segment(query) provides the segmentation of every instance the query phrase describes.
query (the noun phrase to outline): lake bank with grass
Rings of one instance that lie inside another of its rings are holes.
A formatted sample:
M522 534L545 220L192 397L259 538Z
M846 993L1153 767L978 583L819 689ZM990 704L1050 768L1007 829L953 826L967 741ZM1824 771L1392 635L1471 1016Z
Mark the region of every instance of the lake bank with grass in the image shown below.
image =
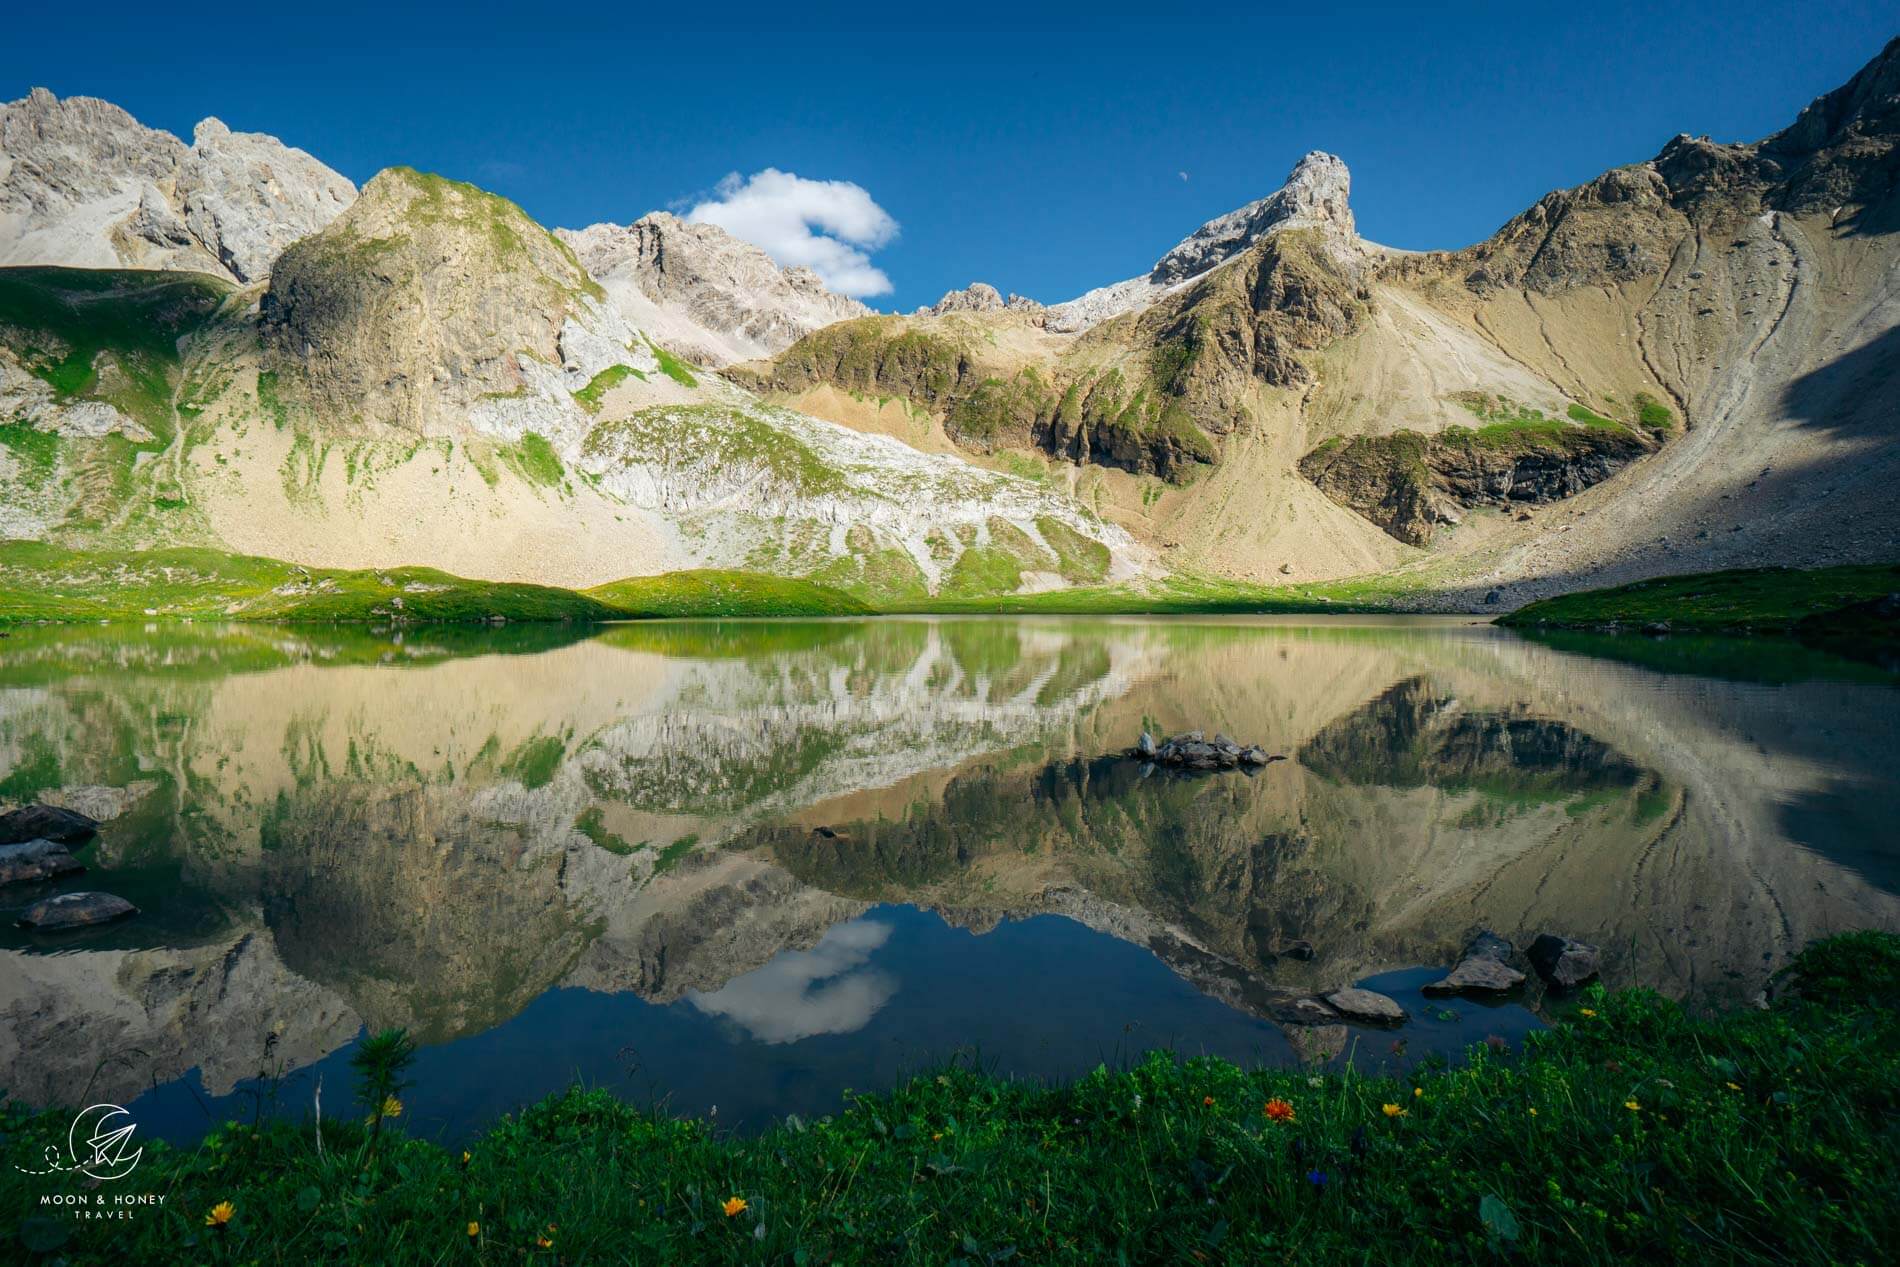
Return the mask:
M135 1176L114 1183L165 1195L129 1221L92 1222L36 1200L46 1191L91 1196L81 1181L0 1171L0 1202L25 1213L11 1232L12 1251L34 1261L188 1263L268 1261L853 1263L1466 1261L1496 1257L1551 1263L1618 1261L1875 1262L1900 1234L1900 938L1872 932L1820 941L1798 956L1769 1005L1698 1017L1646 990L1586 991L1552 1006L1551 1029L1400 1078L1260 1068L1162 1055L1053 1086L1008 1080L956 1065L852 1102L838 1114L735 1137L576 1086L503 1119L460 1150L405 1135L400 1070L370 1071L368 1112L329 1087L323 1124L228 1124L189 1150L149 1144ZM7 1150L16 1160L63 1148L71 1115L8 1104L0 1110Z

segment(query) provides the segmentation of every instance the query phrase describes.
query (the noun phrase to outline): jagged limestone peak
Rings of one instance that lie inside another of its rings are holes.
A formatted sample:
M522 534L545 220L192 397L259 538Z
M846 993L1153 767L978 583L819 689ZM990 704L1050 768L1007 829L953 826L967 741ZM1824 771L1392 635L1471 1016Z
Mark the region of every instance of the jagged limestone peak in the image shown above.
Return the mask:
M1047 310L1047 328L1061 332L1080 332L1120 314L1146 308L1166 293L1237 257L1269 235L1293 229L1315 229L1330 252L1342 260L1353 256L1359 242L1349 203L1350 175L1345 163L1334 155L1314 150L1303 157L1276 192L1207 222L1161 257L1147 275L1102 287Z
M264 134L234 132L214 117L198 124L191 147L168 133L146 127L117 105L90 97L60 98L38 87L24 99L0 105L0 263L180 269L210 273L241 282L259 281L285 246L331 222L356 197L353 184L309 155Z
M736 237L717 225L690 222L665 212L653 212L627 226L602 222L578 231L558 230L558 236L573 248L590 274L602 283L619 314L664 345L696 362L716 367L781 352L809 332L836 321L868 315L871 310L859 302L828 290L815 272L805 267L782 268L763 250Z

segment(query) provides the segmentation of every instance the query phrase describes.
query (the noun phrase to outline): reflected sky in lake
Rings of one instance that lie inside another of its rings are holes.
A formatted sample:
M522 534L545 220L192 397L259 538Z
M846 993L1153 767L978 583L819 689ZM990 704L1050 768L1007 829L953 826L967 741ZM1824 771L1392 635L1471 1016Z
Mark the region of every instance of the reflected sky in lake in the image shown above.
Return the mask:
M1544 645L1460 621L918 619L648 624L593 630L20 629L0 645L0 800L65 802L108 821L79 855L89 871L52 886L0 889L0 1084L32 1103L134 1099L146 1128L184 1140L259 1094L301 1113L320 1076L330 1098L346 1095L348 1051L364 1030L401 1024L423 1042L410 1128L455 1136L577 1077L738 1127L836 1110L842 1097L960 1057L1020 1077L1062 1077L1159 1047L1258 1061L1405 1062L1496 1034L1513 1043L1537 1023L1537 991L1501 1006L1428 1004L1416 991L1482 926L1522 942L1551 930L1601 945L1610 984L1642 983L1698 1004L1746 1000L1807 939L1847 927L1900 927L1900 851L1883 821L1900 783L1894 684L1877 672L1817 659L1759 674L1759 648L1704 649L1695 674ZM1220 731L1288 758L1255 772L1179 777L1120 755L1143 729ZM30 900L75 888L120 893L142 909L125 923L52 937L9 927ZM1369 979L1414 1012L1404 1034L1298 1023L1300 998Z

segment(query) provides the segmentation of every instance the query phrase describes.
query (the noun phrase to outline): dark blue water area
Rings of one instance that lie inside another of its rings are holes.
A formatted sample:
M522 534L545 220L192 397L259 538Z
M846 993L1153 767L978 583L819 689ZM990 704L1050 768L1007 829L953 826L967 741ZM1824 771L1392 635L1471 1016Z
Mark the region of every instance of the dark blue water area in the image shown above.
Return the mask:
M414 1066L415 1087L403 1096L407 1131L449 1143L465 1140L500 1116L577 1082L677 1115L709 1115L720 1130L755 1131L789 1114L812 1118L839 1111L848 1091L879 1091L957 1059L1004 1076L1047 1080L1074 1077L1100 1064L1125 1065L1158 1048L1184 1056L1215 1054L1248 1066L1293 1064L1293 1049L1278 1027L1202 994L1145 949L1055 915L1007 921L979 936L918 907L880 906L831 930L810 950L786 952L717 991L662 1004L579 988L550 989L512 1019L486 1032L422 1048ZM248 1081L224 1097L206 1096L197 1073L152 1090L127 1106L143 1131L183 1145L195 1141L215 1122L271 1113L306 1118L320 1077L326 1119L354 1112L348 1046L273 1083ZM1432 1053L1449 1056L1495 1032L1515 1046L1538 1022L1523 1008L1425 1000L1417 989L1441 971L1421 969L1383 974L1366 984L1395 996L1415 1017L1403 1032L1353 1029L1360 1068L1403 1068ZM1389 1047L1397 1036L1407 1039L1402 1056Z

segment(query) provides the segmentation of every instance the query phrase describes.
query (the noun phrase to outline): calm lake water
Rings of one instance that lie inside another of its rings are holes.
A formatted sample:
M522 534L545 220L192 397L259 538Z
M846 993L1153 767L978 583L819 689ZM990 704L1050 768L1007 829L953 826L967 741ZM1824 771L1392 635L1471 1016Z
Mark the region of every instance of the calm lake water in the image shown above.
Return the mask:
M1420 996L1479 926L1519 941L1556 930L1601 945L1609 985L1642 984L1707 1006L1748 1000L1807 939L1851 927L1900 927L1900 692L1880 672L1768 644L1535 642L1463 620L1328 620L915 620L691 623L393 633L250 627L19 628L0 642L0 803L46 798L111 817L79 855L90 871L56 886L0 889L0 1087L32 1103L124 1103L144 1132L186 1141L232 1113L307 1111L320 1080L326 1114L348 1113L350 1050L366 1030L405 1025L424 1044L404 1119L410 1130L453 1139L576 1078L738 1129L837 1110L842 1098L960 1058L1018 1077L1062 1077L1160 1048L1260 1062L1325 1061L1396 1067L1494 1035L1514 1045L1539 1024L1537 992L1503 1005ZM1143 729L1220 731L1288 758L1254 773L1171 776L1117 756ZM1414 1015L1400 1033L1284 1024L1292 999L1359 981L1395 995ZM46 937L12 927L30 901L71 888L107 890L137 902L141 915L103 929Z

